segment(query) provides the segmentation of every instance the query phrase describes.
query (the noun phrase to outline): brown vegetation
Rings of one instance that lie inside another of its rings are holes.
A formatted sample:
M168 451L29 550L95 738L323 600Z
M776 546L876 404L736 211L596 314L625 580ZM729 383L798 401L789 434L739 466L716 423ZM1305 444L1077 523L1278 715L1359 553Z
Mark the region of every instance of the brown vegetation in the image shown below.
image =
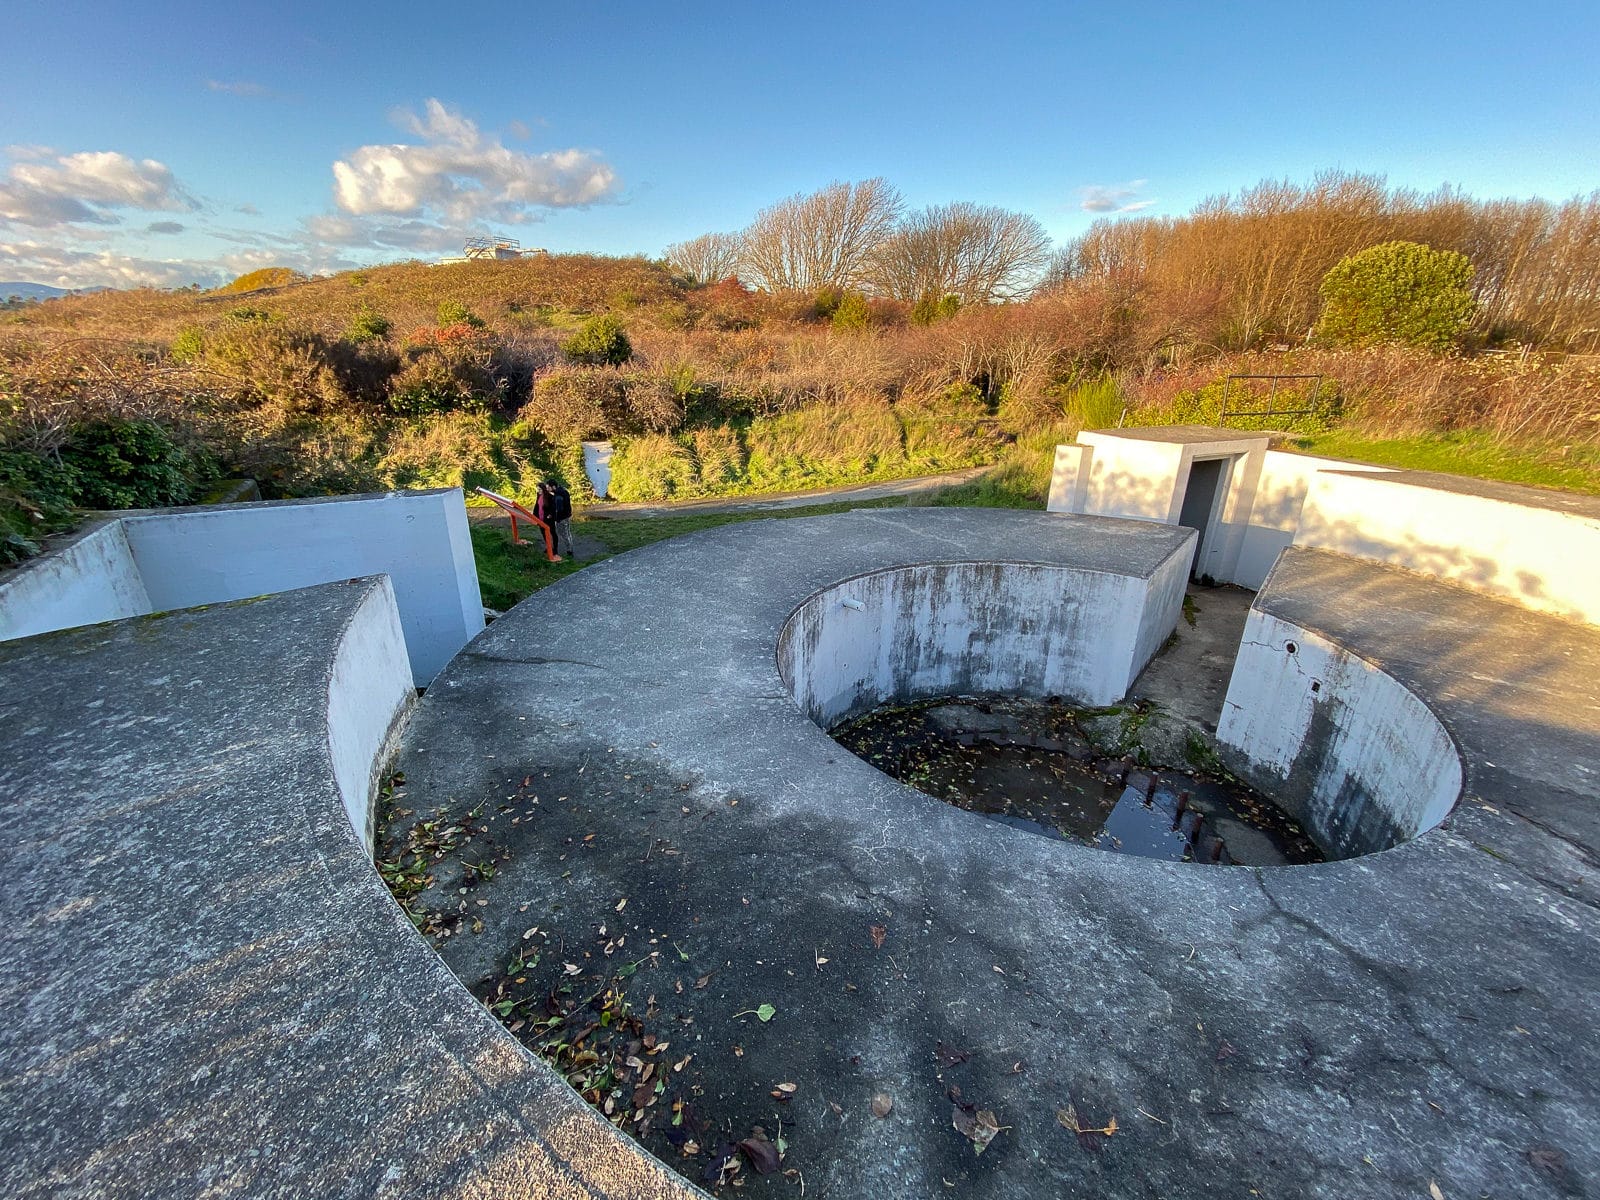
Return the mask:
M581 255L435 266L407 263L235 292L104 292L15 307L0 315L0 512L27 510L31 493L86 422L150 419L279 495L452 482L525 492L537 476L554 472L582 491L579 437L614 437L617 491L639 498L813 485L1013 459L1012 473L1037 492L1047 475L1050 447L1082 423L1215 421L1228 374L1321 374L1327 381L1302 429L1339 423L1378 432L1470 431L1501 441L1594 451L1600 444L1600 359L1591 354L1600 324L1600 196L1565 203L1481 203L1447 192L1419 198L1361 176L1329 175L1305 187L1269 183L1176 220L1102 221L1058 256L1046 282L1029 300L995 302L1018 290L1043 249L1036 222L1000 211L959 204L899 218L899 198L879 179L775 204L737 243L742 263L774 238L760 291L723 272L733 251L726 234L675 247L669 264ZM1309 343L1327 270L1353 251L1398 238L1461 251L1473 262L1477 315L1467 344L1443 355L1382 345L1356 351ZM784 242L799 231L815 237L811 258Z

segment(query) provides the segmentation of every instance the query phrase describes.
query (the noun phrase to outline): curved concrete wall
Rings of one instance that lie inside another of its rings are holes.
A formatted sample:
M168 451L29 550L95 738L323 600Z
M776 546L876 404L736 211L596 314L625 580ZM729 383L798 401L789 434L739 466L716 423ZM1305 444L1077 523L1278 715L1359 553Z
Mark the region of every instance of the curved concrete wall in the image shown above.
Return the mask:
M1463 777L1460 755L1448 731L1424 703L1380 668L1303 626L1253 609L1248 619L1217 732L1230 768L1270 795L1295 816L1331 858L1346 858L1390 848L1435 827L1447 816L1462 792Z
M378 777L390 755L391 744L415 695L406 646L390 577L378 576L374 587L349 619L329 670L327 705L328 752L340 800L355 832L370 855L373 848L374 802Z
M798 705L824 729L890 700L996 692L1038 697L1057 695L1090 704L1108 704L1120 698L1176 622L1189 556L1179 553L1150 580L1101 571L1037 564L977 562L919 564L864 574L824 588L800 605L784 625L778 641L779 671Z

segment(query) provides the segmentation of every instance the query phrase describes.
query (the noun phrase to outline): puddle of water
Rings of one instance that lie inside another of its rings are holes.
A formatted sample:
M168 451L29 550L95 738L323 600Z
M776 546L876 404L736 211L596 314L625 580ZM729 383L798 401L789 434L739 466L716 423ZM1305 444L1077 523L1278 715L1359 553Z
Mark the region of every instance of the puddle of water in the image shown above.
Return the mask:
M1065 705L1007 699L957 698L878 709L832 731L839 743L886 773L934 797L1003 824L1113 852L1170 860L1229 865L1284 865L1324 861L1313 841L1274 803L1237 782L1166 769L1144 769L1098 759L1077 727L1080 712Z

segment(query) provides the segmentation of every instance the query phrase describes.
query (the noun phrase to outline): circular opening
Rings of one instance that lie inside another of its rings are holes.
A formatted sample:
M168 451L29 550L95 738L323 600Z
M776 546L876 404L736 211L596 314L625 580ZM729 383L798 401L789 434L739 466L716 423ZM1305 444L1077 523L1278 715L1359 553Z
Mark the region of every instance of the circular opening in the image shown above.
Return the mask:
M1139 737L1109 746L1096 744L1088 772L1116 794L1097 797L1108 823L1077 838L1104 847L1110 822L1132 780L1148 828L1165 813L1168 834L1176 834L1208 784L1241 783L1232 808L1218 800L1210 832L1253 810L1288 843L1305 836L1329 860L1386 850L1438 825L1460 797L1461 762L1453 740L1426 705L1385 672L1303 627L1250 612L1259 628L1242 639L1216 726L1177 722L1167 711L1145 712L1120 700L1138 668L1172 630L1144 626L1150 604L1128 603L1129 579L1095 571L993 562L919 565L876 572L821 589L797 608L780 632L779 672L799 707L823 730L833 732L875 712L936 711L951 704L1065 703L1088 717L1129 709L1138 717ZM1280 858L1245 850L1244 822L1219 839L1197 830L1176 857L1210 862L1218 839L1233 862L1315 861L1311 854ZM986 814L1058 829L1082 827L1078 818L1041 820L1019 811L1034 803L1019 780L1010 811ZM914 761L886 772L916 785L915 772L927 766ZM996 746L1007 753L1052 753L1041 746ZM885 769L885 749L869 750L866 761ZM1170 837L1159 857L1173 857ZM1033 764L1049 774L1050 760Z

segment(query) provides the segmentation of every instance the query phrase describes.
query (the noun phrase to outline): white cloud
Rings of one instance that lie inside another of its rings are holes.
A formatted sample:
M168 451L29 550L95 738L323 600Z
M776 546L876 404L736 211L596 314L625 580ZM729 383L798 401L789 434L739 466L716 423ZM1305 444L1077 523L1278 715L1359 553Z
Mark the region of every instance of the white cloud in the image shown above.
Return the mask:
M182 287L198 282L205 286L213 286L225 280L221 268L216 264L138 258L118 254L108 250L81 250L30 242L0 242L0 277L40 282L69 289L97 287L125 288L140 287Z
M529 154L506 147L498 135L484 133L467 117L430 98L422 114L401 111L394 116L403 129L421 139L421 144L365 145L333 165L336 206L353 217L386 214L457 226L451 240L460 241L459 226L486 221L517 225L538 219L538 209L586 206L614 198L619 183L612 168L593 152L576 148Z
M1140 179L1123 184L1109 185L1089 185L1079 189L1081 200L1080 207L1082 211L1097 213L1122 213L1138 211L1152 206L1157 201L1146 199L1137 199L1138 195L1147 184L1148 180Z
M169 168L153 159L137 160L116 152L106 151L60 155L43 147L8 147L8 152L15 161L0 180L0 222L42 228L76 224L109 225L121 223L116 210L193 211L198 205L180 186Z
M459 253L465 237L484 230L474 228L448 227L423 220L394 221L377 218L328 214L311 217L302 223L309 240L314 243L356 249L393 249L433 252L450 251Z

